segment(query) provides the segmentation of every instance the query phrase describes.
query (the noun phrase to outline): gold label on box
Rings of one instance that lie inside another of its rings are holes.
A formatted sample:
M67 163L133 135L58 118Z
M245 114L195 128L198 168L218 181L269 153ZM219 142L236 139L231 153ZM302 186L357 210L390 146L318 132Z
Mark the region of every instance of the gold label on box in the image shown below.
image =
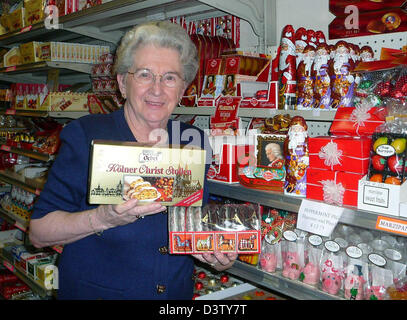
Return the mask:
M117 204L133 198L138 199L140 204L147 204L153 202L159 202L166 206L201 206L202 202L205 172L205 150L194 148L174 146L160 147L128 142L119 142L96 140L92 142L91 159L91 166L89 178L89 204Z

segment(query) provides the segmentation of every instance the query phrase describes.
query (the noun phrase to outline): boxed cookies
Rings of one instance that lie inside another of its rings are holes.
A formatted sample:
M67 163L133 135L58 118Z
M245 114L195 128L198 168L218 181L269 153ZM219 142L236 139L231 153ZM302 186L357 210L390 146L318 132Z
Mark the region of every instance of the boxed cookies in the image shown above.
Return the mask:
M101 140L93 140L91 148L91 165L89 177L89 191L88 198L90 204L117 204L133 198L138 199L141 205L159 201L163 206L201 206L202 202L205 174L205 163L206 151L195 147L172 145L158 146L133 142L121 142Z

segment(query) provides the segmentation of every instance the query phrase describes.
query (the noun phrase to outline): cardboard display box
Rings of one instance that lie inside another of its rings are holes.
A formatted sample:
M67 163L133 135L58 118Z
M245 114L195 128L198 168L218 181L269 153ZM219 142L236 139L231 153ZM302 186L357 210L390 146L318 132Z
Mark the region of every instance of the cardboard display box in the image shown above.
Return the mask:
M366 210L379 214L386 214L394 216L407 216L406 212L402 212L403 205L401 205L407 198L407 181L400 185L397 185L368 181L366 176L359 181L358 190L358 201L357 205L358 209Z

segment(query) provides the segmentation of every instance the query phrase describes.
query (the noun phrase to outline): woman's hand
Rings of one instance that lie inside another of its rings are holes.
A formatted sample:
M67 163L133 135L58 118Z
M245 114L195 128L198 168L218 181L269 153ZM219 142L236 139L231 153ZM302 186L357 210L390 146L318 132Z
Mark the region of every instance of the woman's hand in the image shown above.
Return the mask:
M137 205L138 199L131 199L121 204L115 205L101 205L96 208L96 212L92 214L95 221L95 228L96 230L100 229L103 230L111 228L128 224L133 222L145 216L155 214L166 210L166 207L161 205L160 203L153 203L145 205Z
M208 264L212 266L215 270L220 271L226 270L232 266L234 262L237 258L237 253L227 253L225 254L218 251L216 251L212 254L213 253L205 253L197 255L193 255L193 258L194 257L200 261Z

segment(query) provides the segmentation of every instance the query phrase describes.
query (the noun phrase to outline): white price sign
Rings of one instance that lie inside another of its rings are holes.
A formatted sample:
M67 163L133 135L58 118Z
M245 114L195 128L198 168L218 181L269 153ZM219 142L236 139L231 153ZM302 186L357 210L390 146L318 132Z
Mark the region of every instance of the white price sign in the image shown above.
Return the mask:
M297 228L299 229L326 237L331 235L331 234L338 222L344 210L344 208L326 204L320 202L316 202L304 199L301 204L298 214L297 223Z

